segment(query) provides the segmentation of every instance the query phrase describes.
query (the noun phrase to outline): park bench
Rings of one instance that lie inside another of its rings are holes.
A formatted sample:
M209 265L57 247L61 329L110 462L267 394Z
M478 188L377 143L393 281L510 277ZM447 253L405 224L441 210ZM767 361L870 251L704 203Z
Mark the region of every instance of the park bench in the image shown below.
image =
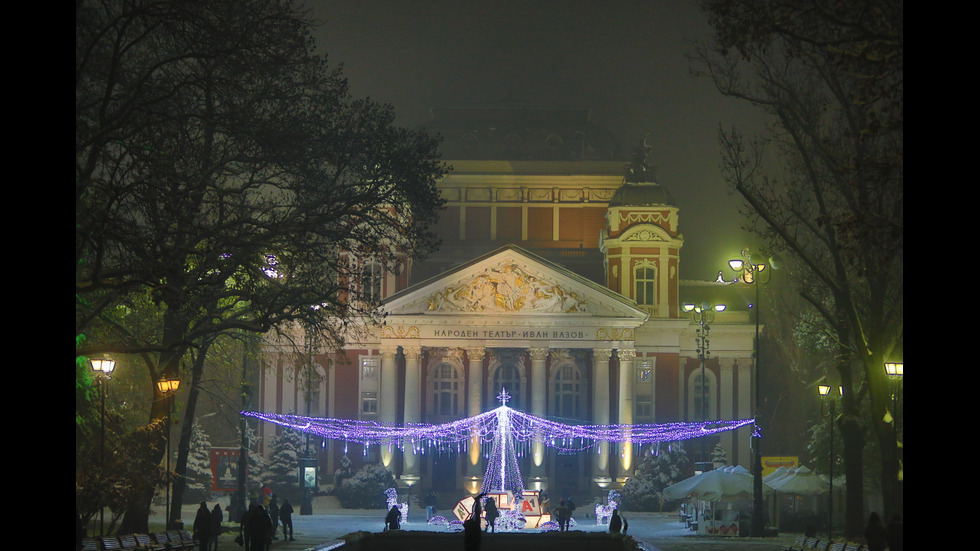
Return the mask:
M84 537L82 540L82 551L100 551L100 547L99 543L97 539L88 537Z
M858 543L854 542L847 542L844 547L844 551L864 551L865 548L863 544Z
M163 551L167 549L166 545L157 543L152 540L149 534L133 534L134 537L138 543L141 550L154 551Z
M128 534L130 535L122 535L118 537L121 548L125 551L140 550L141 548L134 535Z
M157 532L153 534L153 538L156 544L165 546L162 548L169 550L175 550L190 549L179 539L179 534L175 540L171 538L168 532Z
M792 545L783 547L783 551L803 551L804 547L806 543L806 537L802 535L798 535Z
M199 542L195 541L195 540L191 532L187 530L182 530L175 532L169 532L168 535L170 535L172 539L176 536L182 543L187 549L194 549L198 546Z
M101 545L101 549L105 551L121 551L123 548L121 544L117 538L112 536L103 536L99 538Z
M830 546L829 551L844 551L846 543L847 542L835 542Z

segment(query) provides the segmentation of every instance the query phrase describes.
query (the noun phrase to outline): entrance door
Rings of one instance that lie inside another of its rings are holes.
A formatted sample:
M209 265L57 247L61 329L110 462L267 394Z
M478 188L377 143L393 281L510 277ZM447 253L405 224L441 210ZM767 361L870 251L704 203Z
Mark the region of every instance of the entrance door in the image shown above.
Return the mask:
M458 454L440 453L433 456L432 463L432 486L434 491L455 491L457 488Z

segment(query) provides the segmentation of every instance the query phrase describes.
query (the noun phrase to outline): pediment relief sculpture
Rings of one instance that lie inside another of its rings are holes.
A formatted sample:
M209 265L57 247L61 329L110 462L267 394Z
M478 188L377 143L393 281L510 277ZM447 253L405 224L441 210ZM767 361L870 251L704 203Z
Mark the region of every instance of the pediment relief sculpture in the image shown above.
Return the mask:
M586 302L584 298L558 284L528 273L520 266L514 263L502 263L457 284L453 285L433 294L428 300L428 311L459 312L510 312L533 313L586 313Z

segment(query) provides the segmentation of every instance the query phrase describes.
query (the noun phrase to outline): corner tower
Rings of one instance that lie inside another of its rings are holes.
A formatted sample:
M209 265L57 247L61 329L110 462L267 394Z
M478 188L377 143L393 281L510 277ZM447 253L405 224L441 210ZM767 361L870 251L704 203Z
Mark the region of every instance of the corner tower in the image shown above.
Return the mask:
M600 239L600 248L604 257L607 287L636 301L638 306L651 314L651 318L678 318L679 253L684 243L683 236L678 229L678 209L668 191L654 180L652 172L644 161L642 153L637 153L629 167L622 186L617 189L609 203L606 213L606 223Z

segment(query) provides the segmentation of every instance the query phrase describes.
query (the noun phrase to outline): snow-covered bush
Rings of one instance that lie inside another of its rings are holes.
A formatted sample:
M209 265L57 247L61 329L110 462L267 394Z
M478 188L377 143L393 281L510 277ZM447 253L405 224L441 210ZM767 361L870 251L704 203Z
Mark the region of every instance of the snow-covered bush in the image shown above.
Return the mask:
M386 490L396 485L392 472L380 464L369 464L354 473L350 478L346 479L334 489L334 494L338 499L342 507L347 508L374 509L384 508L386 504Z
M635 471L634 476L627 480L622 492L622 509L633 511L661 511L666 507L670 509L676 506L675 502L664 502L662 493L664 488L684 479L686 467L688 463L687 453L680 443L658 448L654 447L648 454L644 454Z

